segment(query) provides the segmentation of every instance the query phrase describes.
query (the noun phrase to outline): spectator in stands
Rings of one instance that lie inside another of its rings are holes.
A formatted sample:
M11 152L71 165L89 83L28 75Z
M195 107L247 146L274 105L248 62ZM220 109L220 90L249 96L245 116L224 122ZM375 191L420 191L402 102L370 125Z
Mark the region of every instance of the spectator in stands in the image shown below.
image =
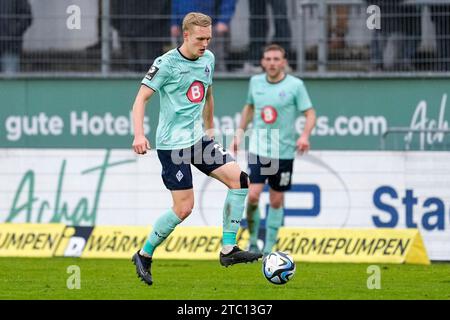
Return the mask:
M20 56L22 51L23 37L25 32L31 24L32 20L31 9L30 5L27 0L0 0L0 72L13 73L20 71Z
M330 50L339 49L343 49L345 46L345 37L348 31L349 9L350 7L347 5L336 5L334 6L329 6L328 30L329 36L329 42L328 46Z
M171 36L180 41L181 37L181 25L183 17L190 12L199 12L212 17L213 21L213 34L210 47L215 56L215 71L223 72L227 70L226 62L230 46L230 22L235 11L236 4L236 0L192 0L188 1L184 0L172 0Z
M400 10L401 14L400 21L400 32L404 40L402 41L400 53L400 64L399 66L400 70L406 71L415 70L415 62L417 50L420 42L421 34L421 10L419 5L413 4L407 4L405 3L400 5Z
M421 21L420 12L416 5L404 4L404 0L393 1L391 0L366 0L368 5L376 5L380 7L381 13L381 29L377 29L373 30L373 36L371 46L371 63L372 69L380 70L385 68L384 53L389 38L394 34L398 34L399 39L397 48L399 52L395 59L394 63L398 65L394 67L403 70L411 70L413 67L413 60L415 56L420 37Z
M431 6L432 19L435 25L437 42L437 55L439 60L438 67L438 71L450 71L450 4L448 5L435 5Z
M381 28L372 30L373 36L371 43L371 66L373 70L382 70L384 67L384 51L386 47L387 41L390 35L395 32L399 30L398 23L398 19L397 15L399 14L398 5L389 0L366 0L368 5L377 5L380 9Z
M121 48L129 70L141 73L149 69L153 62L154 58L160 56L164 51L164 46L169 42L170 36L169 31L170 1L164 0L112 0L111 4L112 22L113 27L118 31L121 42Z
M270 5L273 17L275 33L271 43L280 45L281 47L285 48L288 61L290 60L291 45L291 31L287 15L287 0L249 0L250 26L249 25L250 39L248 62L244 63L243 72L261 72L262 70L259 66L263 48L266 46L266 39L269 29L269 17L267 14L267 5Z

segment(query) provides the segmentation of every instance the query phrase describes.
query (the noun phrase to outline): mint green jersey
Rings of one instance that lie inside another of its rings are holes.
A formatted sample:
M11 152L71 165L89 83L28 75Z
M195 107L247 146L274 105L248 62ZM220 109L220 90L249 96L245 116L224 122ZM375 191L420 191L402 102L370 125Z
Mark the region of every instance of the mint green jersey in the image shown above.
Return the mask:
M180 149L189 147L195 144L204 135L202 114L208 88L212 83L214 68L214 56L211 51L206 50L203 56L193 60L184 57L176 47L156 59L147 74L142 81L142 84L147 86L155 91L158 91L160 96L160 110L159 121L156 133L156 149L167 150Z
M283 159L294 159L296 150L296 141L297 137L295 129L295 122L299 112L303 112L312 107L309 96L302 80L290 75L286 75L284 79L276 83L269 83L265 74L256 75L251 78L248 93L247 104L254 105L253 129L251 134L249 151L254 154L265 157Z

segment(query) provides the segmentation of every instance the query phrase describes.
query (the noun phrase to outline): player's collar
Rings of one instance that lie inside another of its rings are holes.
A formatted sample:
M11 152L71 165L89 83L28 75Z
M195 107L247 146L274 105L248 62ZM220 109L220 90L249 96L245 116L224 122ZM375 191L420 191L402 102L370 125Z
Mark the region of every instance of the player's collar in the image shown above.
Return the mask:
M265 74L265 79L267 83L272 84L276 84L280 83L284 80L286 79L287 75L287 73L285 73L283 78L278 81L274 82L269 81L267 74Z
M195 58L196 59L191 59L182 54L181 50L180 52L180 47L181 46L177 47L177 50L180 55L185 59L191 61L195 61L199 59L199 57Z

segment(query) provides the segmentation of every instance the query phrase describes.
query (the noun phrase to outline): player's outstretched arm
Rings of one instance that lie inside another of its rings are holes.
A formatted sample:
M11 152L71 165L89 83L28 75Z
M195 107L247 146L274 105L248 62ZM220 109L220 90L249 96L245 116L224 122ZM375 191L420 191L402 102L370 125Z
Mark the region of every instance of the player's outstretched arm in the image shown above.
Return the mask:
M243 109L241 114L241 118L239 128L236 130L235 135L230 145L230 149L233 153L237 153L241 140L247 128L249 123L253 120L254 114L254 105L252 104L246 104Z
M145 108L147 103L155 91L144 85L141 85L134 102L132 111L134 128L134 138L132 147L134 151L138 154L146 154L146 150L150 150L150 144L145 136L144 131L144 124Z
M206 96L205 106L204 107L202 117L203 115L204 127L207 135L212 138L214 137L214 123L213 119L214 115L214 100L212 90L212 86L210 86L207 91Z
M306 120L304 129L296 144L297 146L298 151L302 154L308 152L310 148L309 138L313 129L315 126L316 121L316 117L315 110L312 108L308 109L304 112L304 113Z

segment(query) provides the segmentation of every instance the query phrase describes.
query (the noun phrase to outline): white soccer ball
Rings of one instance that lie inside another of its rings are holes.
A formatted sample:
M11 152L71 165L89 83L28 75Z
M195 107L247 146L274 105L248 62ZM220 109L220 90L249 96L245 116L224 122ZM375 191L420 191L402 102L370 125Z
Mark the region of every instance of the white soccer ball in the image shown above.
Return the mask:
M294 261L292 257L286 253L278 251L269 254L264 260L262 266L264 275L267 280L274 284L284 284L288 282L294 275L296 270L296 266Z

